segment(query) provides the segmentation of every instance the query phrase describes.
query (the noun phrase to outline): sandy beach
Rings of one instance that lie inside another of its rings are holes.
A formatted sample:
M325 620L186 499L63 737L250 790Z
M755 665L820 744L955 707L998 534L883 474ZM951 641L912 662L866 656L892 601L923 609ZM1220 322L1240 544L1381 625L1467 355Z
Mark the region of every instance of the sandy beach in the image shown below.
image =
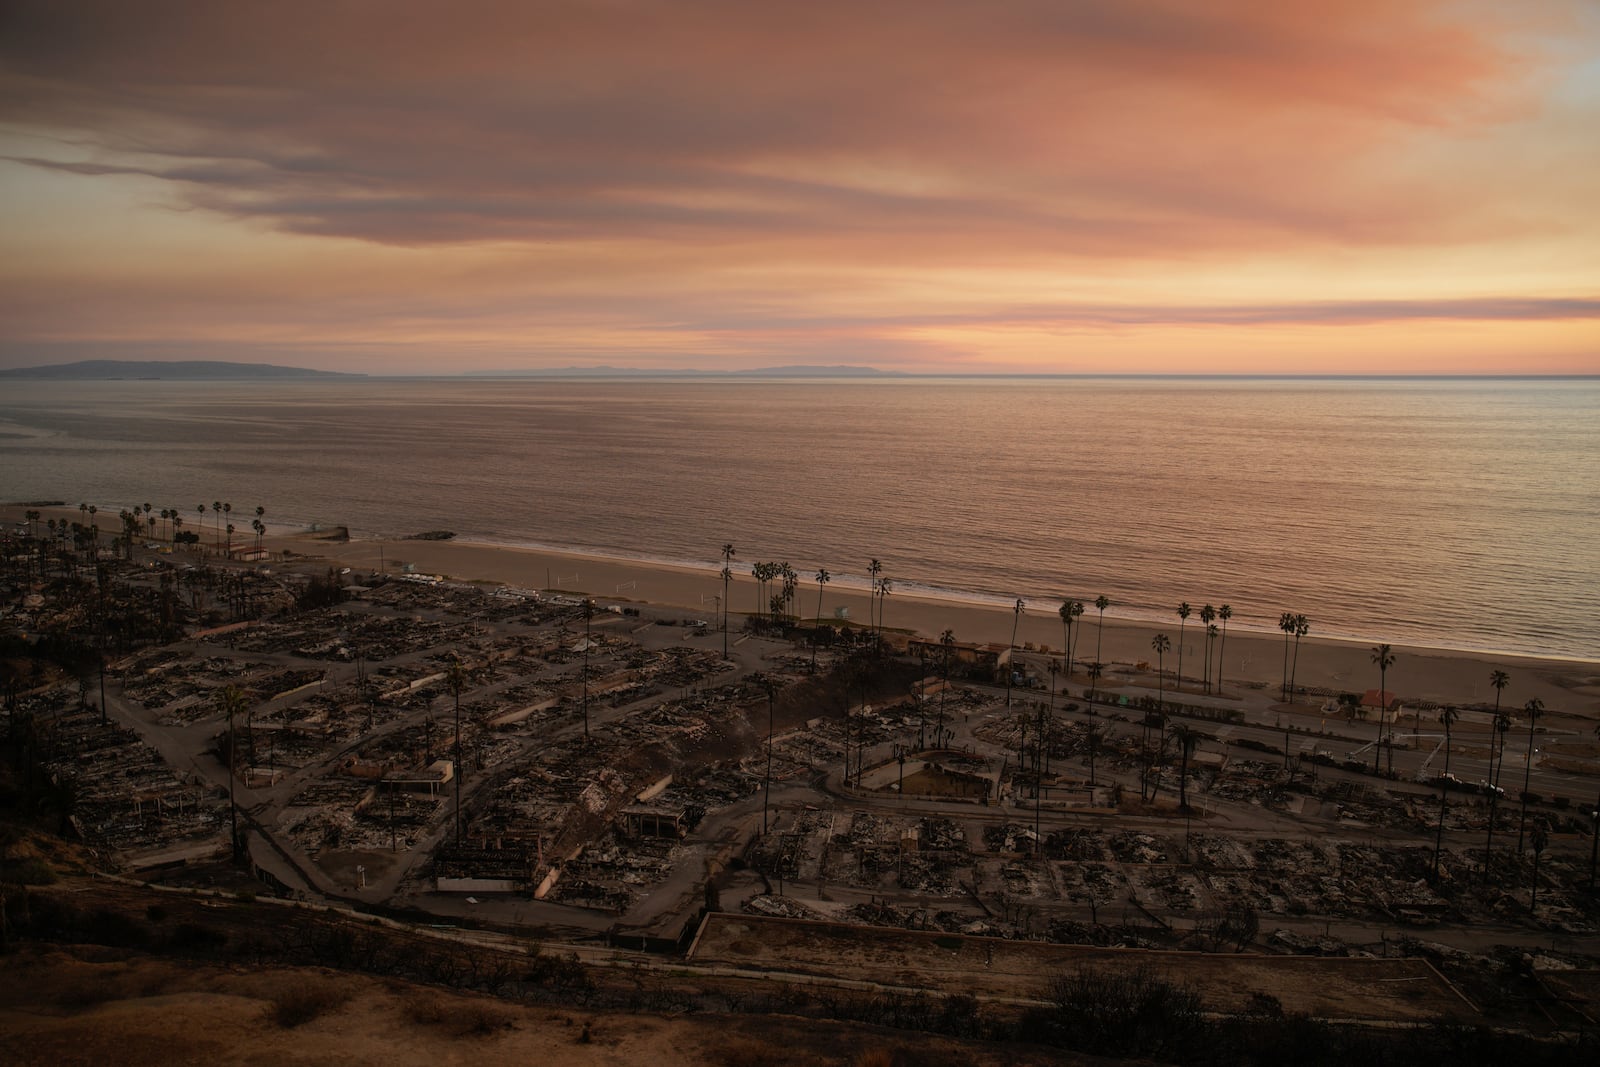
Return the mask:
M457 541L385 540L336 541L301 531L271 532L264 543L275 553L288 552L302 563L317 559L356 571L401 573L403 568L447 578L588 595L607 602L636 602L681 609L685 615L715 620L723 588L716 569L672 566L657 562ZM1504 669L1512 679L1502 695L1502 706L1517 711L1530 699L1542 700L1547 713L1600 722L1600 662L1471 652L1393 644L1395 660L1386 677L1387 688L1402 700L1469 705L1494 702L1490 672ZM1013 612L984 604L915 595L897 590L889 598L885 612L886 627L935 638L948 628L961 642L1004 644L1011 639ZM1078 664L1097 658L1112 666L1157 662L1150 642L1158 629L1172 640L1165 664L1170 675L1178 669L1179 628L1176 613L1167 625L1118 619L1112 606L1100 635L1093 604L1074 625ZM1319 638L1314 630L1300 645L1294 679L1303 689L1360 692L1379 687L1378 671L1371 661L1371 646L1384 638L1360 642ZM1224 695L1251 681L1276 691L1283 676L1285 642L1274 621L1235 618L1228 631L1223 669ZM1058 601L1040 599L1029 603L1016 630L1017 646L1047 647L1059 655L1064 646ZM833 619L842 608L853 623L866 624L870 611L868 592L829 584L822 591L822 615ZM1184 690L1201 692L1203 633L1196 604L1183 635ZM736 573L730 586L731 626L736 630L757 606L757 587L750 575ZM799 611L807 620L817 615L818 588L813 571L801 570ZM44 508L42 516L79 520L77 508ZM24 509L15 505L0 508L6 522L21 521ZM103 536L116 531L117 517L101 514ZM1303 701L1320 705L1322 697L1304 696ZM1076 685L1087 681L1080 665Z
M311 542L281 537L274 546L328 557L329 561L361 571L410 564L419 572L465 580L497 582L528 589L557 589L617 602L633 601L685 609L685 614L714 620L723 587L717 571L568 553L458 542L394 541ZM1502 695L1502 706L1519 710L1530 698L1542 700L1548 712L1600 721L1600 663L1464 652L1394 644L1396 660L1386 676L1387 688L1402 699L1462 704L1492 703L1491 670L1506 670L1512 680ZM894 592L885 609L885 627L935 638L948 628L962 642L1009 642L1014 619L1011 610ZM1371 643L1320 639L1313 634L1300 642L1295 682L1304 688L1359 692L1379 687L1378 669L1371 663ZM1276 690L1282 679L1285 643L1280 633L1253 632L1238 623L1275 625L1275 620L1241 620L1236 616L1227 636L1223 683L1261 682ZM1114 606L1105 621L1101 661L1111 664L1156 663L1150 640L1158 629L1173 641L1164 665L1173 673L1178 667L1179 619L1166 626L1115 619ZM1032 601L1017 627L1017 645L1047 646L1059 653L1064 646L1058 601ZM850 620L864 625L869 617L869 594L829 584L822 591L822 615L831 617L844 608ZM1185 690L1200 692L1204 639L1196 605L1183 637ZM736 575L730 586L731 627L737 629L757 605L757 587L748 574ZM1097 615L1091 603L1075 626L1078 662L1096 659ZM818 588L814 572L802 571L799 611L808 619L816 616Z

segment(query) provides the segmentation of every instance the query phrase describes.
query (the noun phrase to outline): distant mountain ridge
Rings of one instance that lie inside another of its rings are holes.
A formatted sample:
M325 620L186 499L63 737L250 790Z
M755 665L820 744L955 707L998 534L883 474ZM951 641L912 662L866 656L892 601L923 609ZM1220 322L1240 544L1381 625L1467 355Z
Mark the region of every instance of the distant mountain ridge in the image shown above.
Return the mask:
M226 380L336 378L360 378L366 375L267 364L218 361L149 361L89 360L70 363L0 370L0 378L14 379L70 380L147 379L178 380Z
M682 368L650 369L598 365L508 370L493 370L466 372L463 377L521 378L527 377L638 377L799 378L803 377L838 378L907 377L903 372L883 370L875 367L852 365L791 365L735 370L713 370Z

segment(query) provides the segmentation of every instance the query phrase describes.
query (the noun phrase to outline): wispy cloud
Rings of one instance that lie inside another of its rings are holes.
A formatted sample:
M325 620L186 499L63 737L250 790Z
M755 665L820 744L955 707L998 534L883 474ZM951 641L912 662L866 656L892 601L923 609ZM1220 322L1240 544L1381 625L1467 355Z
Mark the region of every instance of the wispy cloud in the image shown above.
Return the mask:
M431 303L439 285L479 285L496 249L512 249L529 287L494 278L488 322L508 330L518 301L533 316L552 301L530 285L557 280L562 305L686 333L702 322L824 331L1057 319L1075 324L1346 324L1441 319L1568 320L1593 318L1594 258L1580 249L1600 236L1594 202L1568 168L1600 160L1580 129L1600 112L1590 95L1553 119L1545 102L1598 39L1593 9L1560 0L1495 9L1467 3L1064 3L1054 0L777 4L706 0L437 5L395 2L244 5L106 0L72 5L17 1L0 12L0 143L12 167L69 182L144 182L144 211L198 210L241 246L262 234L361 243L397 304ZM1316 299L1318 273L1392 275L1391 254L1433 260L1414 288L1376 299ZM90 302L151 288L108 277L106 261L82 273ZM1269 276L1256 298L1212 292L1214 273ZM1458 292L1431 267L1471 262L1476 276ZM1057 282L1061 299L1040 302L998 279L1021 275L1030 291ZM1544 264L1535 280L1494 274L1518 258ZM341 307L352 323L376 309L368 294ZM418 265L417 251L445 258L449 270ZM973 294L947 305L963 271ZM441 300L453 309L474 306L466 291ZM246 291L279 285L252 275Z

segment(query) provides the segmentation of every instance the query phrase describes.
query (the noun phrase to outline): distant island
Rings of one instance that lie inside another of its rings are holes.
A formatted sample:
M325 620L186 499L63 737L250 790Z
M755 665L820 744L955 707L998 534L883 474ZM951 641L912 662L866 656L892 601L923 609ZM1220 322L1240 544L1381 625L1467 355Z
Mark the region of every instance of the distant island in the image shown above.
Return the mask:
M149 361L89 360L69 363L0 370L0 379L74 380L117 380L140 379L180 380L216 380L360 378L364 375L258 363L244 363L217 361Z
M897 378L910 376L902 372L888 371L868 366L844 365L790 365L737 370L712 370L683 368L651 369L598 365L508 370L493 370L466 372L463 377L483 378L564 377L619 377L636 378L640 377L793 378Z

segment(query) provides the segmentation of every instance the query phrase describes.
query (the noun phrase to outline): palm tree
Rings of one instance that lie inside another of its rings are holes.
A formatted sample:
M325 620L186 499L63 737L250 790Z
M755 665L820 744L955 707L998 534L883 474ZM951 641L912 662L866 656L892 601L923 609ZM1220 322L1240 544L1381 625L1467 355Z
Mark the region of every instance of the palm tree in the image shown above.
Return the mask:
M1156 633L1152 639L1151 647L1158 654L1158 705L1157 712L1158 722L1164 711L1164 655L1171 647L1170 638L1164 633ZM1144 718L1141 747L1145 758L1144 774L1147 781L1150 771L1149 733L1150 727L1148 713ZM1143 799L1145 783L1141 781L1141 799Z
M1013 629L1008 650L1013 654L1015 650L1017 630L1021 614L1025 607L1025 601L1020 597L1015 600ZM1012 682L1014 671L1008 654L1008 660L1006 668L1006 706L1010 708L1012 701Z
M1531 837L1531 844L1534 854L1534 862L1532 874L1532 883L1530 903L1530 915L1536 911L1540 857L1548 842L1548 832L1544 821L1540 820L1533 829Z
M774 698L777 687L773 679L763 674L760 678L760 683L766 694L768 709L768 732L766 750L766 766L764 778L763 807L763 836L767 834L769 828L768 819L772 765L774 722Z
M1531 758L1533 747L1535 724L1542 715L1544 708L1542 701L1534 697L1525 704L1524 708L1529 724L1527 750L1525 754L1525 776L1521 800L1521 811L1519 818L1518 854L1521 855L1523 844L1523 834L1531 775Z
M812 658L812 668L815 669L817 645L819 639L822 622L823 593L825 585L831 581L831 577L825 569L819 568L816 577L819 587L819 603L813 637Z
M213 544L215 548L220 547L221 541L222 505L222 501L214 501L212 505L213 520L216 528L216 533Z
M1186 602L1181 602L1177 609L1177 613L1180 618L1180 639L1178 643L1179 657L1177 676L1175 680L1175 690L1181 692L1183 671L1184 635L1187 619L1191 613L1190 605Z
M869 562L870 593L869 604L869 628L873 628L876 637L875 616L876 599L878 592L878 579L882 571L882 564L878 559L872 558Z
M1169 728L1169 735L1178 747L1181 759L1180 780L1180 811L1188 811L1186 798L1187 764L1197 747L1200 739L1198 733L1185 724L1179 723Z
M1591 858L1589 883L1592 892L1595 887L1597 858L1600 858L1600 795L1597 795L1595 807L1592 813L1591 842ZM1596 726L1594 732L1596 739L1600 741L1600 726Z
M204 515L207 509L205 503L200 503L197 508L199 515L198 524L200 528L197 532L197 536L203 536L204 530ZM201 542L197 541L197 546L202 546L201 549L203 555L203 546Z
M732 543L724 543L721 552L724 563L721 573L724 589L722 603L723 659L728 659L728 630L729 586L732 576L730 564L736 550Z
M892 591L892 580L886 576L879 580L878 586L879 592L877 630L878 636L881 642L881 636L885 626L887 600Z
M1289 645L1290 637L1295 627L1295 615L1291 612L1280 613L1279 628L1285 635L1285 640L1280 701L1286 703L1288 699L1289 685Z
M237 822L237 806L235 798L236 760L234 717L248 708L249 702L243 691L231 684L217 691L215 699L219 710L226 716L227 730L227 763L230 816L230 853L236 863L240 857L240 847Z
M935 737L935 747L940 747L940 738L942 734L945 711L945 698L949 688L951 667L955 636L952 630L946 628L940 636L940 643L943 649L943 663L944 685L941 690L938 718Z
M583 705L584 735L587 740L590 736L589 719L589 665L592 646L592 619L595 605L593 599L585 598L583 604L583 612L585 624L585 639L583 673Z
M1065 672L1069 680L1072 673L1073 661L1073 642L1071 626L1074 620L1082 615L1085 606L1081 602L1069 598L1063 602L1058 612L1063 622L1065 649L1067 655Z
M1371 662L1380 668L1380 685L1378 694L1379 710L1379 735L1381 740L1384 734L1383 723L1389 702L1386 690L1386 670L1396 662L1390 644L1382 643L1371 648ZM1374 774L1379 773L1378 759L1382 744L1375 749L1375 759ZM1390 764L1392 772L1392 743L1391 741Z
M455 788L455 834L457 847L461 846L462 836L461 781L462 775L460 707L460 697L468 678L467 670L458 655L452 654L446 671L448 686L453 697L454 711L454 733L453 776Z
M1157 633L1152 639L1151 647L1158 654L1158 713L1164 709L1164 653L1170 649L1171 645L1169 637L1163 633Z
M1085 743L1088 755L1090 774L1090 786L1092 790L1096 785L1096 757L1104 742L1104 735L1099 728L1092 728L1085 734Z
M1446 706L1440 711L1439 720L1445 730L1445 767L1440 784L1440 809L1433 865L1433 875L1437 880L1439 869L1440 856L1442 849L1442 839L1447 803L1446 795L1449 778L1449 768L1451 752L1451 728L1459 718L1459 713L1454 706Z
M1296 684L1298 653L1298 648L1301 638L1307 635L1309 631L1309 623L1307 617L1302 614L1296 614L1294 618L1294 653L1292 661L1290 674L1289 697L1292 702L1296 689Z
M1496 669L1491 672L1490 681L1496 692L1494 710L1494 722L1498 723L1500 719L1500 708L1502 691L1509 683L1509 674L1502 670ZM1493 767L1493 736L1491 732L1491 780Z
M1092 704L1097 699L1097 684L1104 671L1104 665L1097 660L1089 664L1087 669L1091 682L1091 686L1089 699Z
M1211 625L1217 615L1213 606L1208 603L1199 612L1200 618L1205 627L1205 662L1203 670L1203 688L1206 693L1211 692L1210 675L1210 659L1211 641L1215 631Z
M1104 613L1111 603L1110 599L1102 594L1094 601L1099 613L1099 618L1097 630L1097 644L1096 661L1102 661L1103 623Z
M1509 715L1502 712L1496 711L1491 730L1490 780L1489 785L1490 804L1486 840L1484 870L1484 880L1487 885L1490 872L1490 862L1492 854L1492 838L1497 813L1498 801L1503 792L1498 785L1501 770L1503 766L1507 735L1511 725ZM1500 760L1498 768L1495 762L1495 736L1498 732L1500 742L1499 746Z

